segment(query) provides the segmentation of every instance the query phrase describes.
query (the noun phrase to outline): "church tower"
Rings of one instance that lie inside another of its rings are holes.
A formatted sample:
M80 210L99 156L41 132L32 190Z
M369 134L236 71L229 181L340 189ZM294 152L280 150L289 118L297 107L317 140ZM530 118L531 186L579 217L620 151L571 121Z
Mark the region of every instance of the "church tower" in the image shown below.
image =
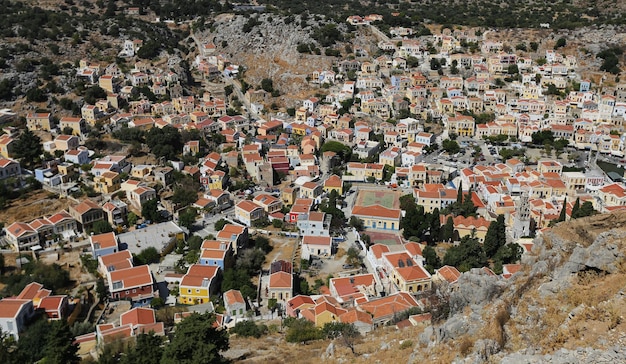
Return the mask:
M516 207L516 212L513 224L512 235L514 241L522 237L530 235L530 212L528 192L524 191Z

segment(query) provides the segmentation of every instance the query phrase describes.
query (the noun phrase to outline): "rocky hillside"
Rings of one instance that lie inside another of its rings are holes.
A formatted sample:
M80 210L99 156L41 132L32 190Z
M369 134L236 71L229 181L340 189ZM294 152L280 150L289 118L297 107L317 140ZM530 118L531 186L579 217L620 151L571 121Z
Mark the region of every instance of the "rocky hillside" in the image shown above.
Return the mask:
M248 16L226 14L217 17L209 29L196 34L198 39L212 40L220 53L226 54L233 63L245 66L245 81L255 88L259 87L263 79L268 78L273 80L275 89L280 91L281 96L275 101L287 107L293 107L297 101L310 96L319 91L306 80L308 74L315 70L331 70L336 57L323 56L323 46L321 55L303 54L297 51L298 44L317 44L312 35L315 29L325 23L323 16L318 16L318 20L301 20L299 16L288 18L267 13ZM345 28L345 24L339 24L339 29Z
M273 336L253 342L233 340L230 345L236 349L247 348L244 363L256 363L255 354L268 351L262 348L272 347L282 355L275 356L265 353L262 357L276 363L296 353L303 358L317 358L323 354L328 362L377 363L395 362L474 363L604 363L626 362L626 263L626 212L595 216L561 224L536 239L533 253L523 258L524 269L505 282L477 269L463 274L459 281L458 289L452 292L442 287L437 293L439 308L449 312L447 319L433 325L399 330L392 327L382 328L364 338L355 348L356 355L337 344L322 342L306 345L284 344Z
M442 351L436 346L443 346L454 353L454 361L470 363L493 362L568 362L624 362L626 358L626 332L624 297L626 290L626 265L624 261L626 250L626 212L598 216L561 224L536 239L533 253L523 259L524 269L506 283L477 271L465 273L459 281L459 290L450 295L450 317L440 325L427 328L420 336L415 352L420 357L429 356Z

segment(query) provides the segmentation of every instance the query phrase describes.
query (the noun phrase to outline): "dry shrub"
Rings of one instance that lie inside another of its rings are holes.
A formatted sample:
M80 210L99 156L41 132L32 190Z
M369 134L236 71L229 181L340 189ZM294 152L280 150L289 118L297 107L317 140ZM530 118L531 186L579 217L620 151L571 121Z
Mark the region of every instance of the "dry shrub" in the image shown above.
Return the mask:
M557 349L562 347L563 345L570 337L569 329L567 330L563 329L559 329L551 338L551 340L548 340L548 345L550 345L550 349Z
M615 329L622 321L621 315L620 314L618 306L617 308L614 304L612 305L606 309L606 313L608 324L608 329L611 330Z
M468 336L464 336L459 342L459 352L461 356L465 357L470 354L471 351L473 347L474 343Z
M506 308L507 304L506 303L498 307L493 319L489 323L486 332L486 338L493 340L498 343L499 347L502 348L506 345L506 335L504 327L508 322L510 318L510 314Z

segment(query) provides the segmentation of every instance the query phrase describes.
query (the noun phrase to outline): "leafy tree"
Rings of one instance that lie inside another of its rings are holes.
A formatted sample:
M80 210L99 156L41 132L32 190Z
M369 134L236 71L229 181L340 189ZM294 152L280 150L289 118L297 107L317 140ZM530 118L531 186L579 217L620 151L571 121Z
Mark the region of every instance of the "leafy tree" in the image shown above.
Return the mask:
M539 44L536 42L530 42L530 47L532 51L536 52L538 49Z
M149 247L142 250L139 254L134 256L134 261L135 265L142 265L156 263L160 261L161 256L159 252L153 247Z
M594 215L598 212L593 208L593 205L591 201L585 201L582 205L579 212L578 217L585 217Z
M188 244L190 250L200 250L203 240L200 236L196 235L191 235L187 240L187 246Z
M134 225L135 225L138 219L138 216L132 211L128 213L127 218L129 225L133 226Z
M159 53L161 49L161 44L153 40L148 40L150 41L145 42L137 52L137 57L144 59L152 59L156 57Z
M457 190L456 203L461 204L463 201L463 192L462 183L463 182L459 183L459 186Z
M193 208L186 208L185 211L179 214L179 224L184 227L190 230L195 222L197 214L195 209Z
M330 151L337 153L341 159L345 162L349 162L352 154L352 149L349 147L337 141L327 141L321 146L320 154L325 152Z
M361 336L360 333L353 324L344 323L336 322L327 322L322 328L322 335L328 339L336 339L345 346L351 349L352 353L355 354L354 347L357 339Z
M178 185L174 187L174 193L172 197L172 202L180 206L187 206L193 203L197 200L197 190L193 185L189 184L181 184L183 185Z
M516 64L512 64L508 66L507 73L511 75L517 74L519 73L519 69L517 65Z
M358 250L354 247L350 247L347 252L346 255L346 263L351 265L355 267L360 267L362 263L362 258L360 255Z
M50 321L46 337L46 344L43 352L44 354L43 363L79 363L80 359L77 354L79 345L74 343L74 338L66 321L64 320L57 320L55 321Z
M97 234L108 233L113 231L113 228L109 222L105 220L101 220L93 223L91 230L92 234Z
M221 289L222 293L232 289L240 290L244 297L256 297L255 290L250 278L250 276L246 270L238 268L239 269L228 269L224 271Z
M446 220L446 222L441 231L441 240L447 242L451 240L454 234L454 223L453 218L452 216L448 216Z
M244 270L248 275L252 275L258 272L261 268L265 260L265 254L263 250L255 248L256 249L250 249L244 250L240 257L237 258L236 264L236 268Z
M503 264L507 264L514 263L518 262L521 257L523 250L519 244L515 243L512 243L501 246L498 251L493 258L495 263Z
M285 321L285 325L288 326L287 332L285 338L287 342L298 343L305 343L312 340L317 340L322 338L322 332L315 326L313 322L303 318L299 318L297 319L290 319Z
M351 216L349 222L350 227L352 227L356 229L358 231L363 231L364 227L364 221L355 216Z
M577 197L571 212L571 216L573 219L578 217L580 212L580 199Z
M261 88L265 91L270 93L274 91L272 79L268 78L264 78L261 82Z
M500 214L495 221L491 222L487 231L484 241L483 246L486 256L490 258L494 256L498 251L506 242L506 228L505 224L504 215Z
M338 195L337 191L333 190L328 196L328 199L325 199L320 205L319 210L328 214L331 215L331 219L330 228L335 231L340 229L344 226L345 220L345 215L343 211L337 207L337 202Z
M94 258L93 258L91 254L85 254L80 256L81 262L88 272L94 275L98 274L98 260Z
M259 338L268 332L268 327L263 324L258 324L252 320L243 320L245 321L240 321L236 323L234 327L230 331L230 332L239 336L246 337L252 337Z
M455 154L460 152L460 148L459 144L455 141L453 140L447 139L442 142L442 147L447 153L451 154Z
M162 337L155 335L153 331L147 334L140 334L136 337L136 341L135 345L130 347L125 351L125 355L121 356L120 364L151 364L160 363L164 350L162 346L163 345L163 341Z
M532 144L537 145L543 145L547 142L551 144L554 142L554 136L552 131L550 130L541 130L543 131L536 132L531 135L532 140Z
M104 282L103 278L98 278L97 282L96 283L96 293L98 297L99 301L103 301L107 296L107 289Z
M468 271L472 268L477 268L485 266L487 263L487 258L477 238L470 235L466 235L461 240L460 245L451 247L446 253L443 260L443 264L454 266L462 272Z
M14 149L13 151L16 159L19 159L22 165L27 168L32 168L40 163L43 152L43 147L41 143L41 139L29 129L27 129L16 139Z
M151 128L146 135L146 143L154 155L158 158L164 157L165 158L171 160L175 159L178 154L182 152L182 148L183 144L181 135L178 130L170 126L167 126L163 128Z
M158 211L158 201L157 197L147 201L143 203L141 213L142 217L146 220L149 220L153 222L158 222L161 216Z
M441 69L441 65L439 60L436 58L431 58L430 63L430 69L433 70L437 70Z
M215 221L214 227L216 231L221 231L225 225L229 223L228 221L222 218L216 222Z
M89 104L94 105L98 99L104 99L108 96L107 95L106 91L97 85L93 85L88 89L85 92L84 98L85 102Z
M424 249L423 248L422 254L425 260L425 267L429 272L434 273L435 269L437 269L441 267L441 261L437 254L432 246L427 245Z
M267 254L273 250L273 246L271 245L270 240L266 237L261 235L257 235L253 240L254 240L254 248L259 249L265 253Z
M523 52L527 51L527 47L525 43L523 42L516 44L515 49L518 50L525 51Z
M554 50L556 50L558 49L566 46L566 39L564 37L560 37L557 41L554 47Z
M213 326L216 317L212 314L200 314L194 313L176 325L176 329L173 337L169 345L165 348L161 362L163 364L171 364L224 363L228 362L221 354L229 348L229 341L227 332L224 330L219 330Z
M429 231L430 243L436 243L439 238L440 238L441 232L441 226L440 213L438 208L435 208L430 215L430 226Z
M273 219L272 221L272 225L274 228L281 229L283 226L283 221L279 219Z

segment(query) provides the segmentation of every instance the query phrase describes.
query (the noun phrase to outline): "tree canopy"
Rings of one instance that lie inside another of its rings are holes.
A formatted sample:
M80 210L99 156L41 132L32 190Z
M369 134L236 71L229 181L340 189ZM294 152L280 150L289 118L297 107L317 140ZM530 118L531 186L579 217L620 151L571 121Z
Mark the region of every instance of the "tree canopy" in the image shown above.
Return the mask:
M464 272L469 270L472 268L479 268L487 265L488 261L484 251L477 238L470 235L466 235L461 240L460 245L451 247L446 253L443 260L443 264L457 267L459 271Z
M177 129L166 125L164 128L153 128L148 131L146 135L146 143L154 155L158 158L163 157L169 160L175 160L177 155L181 153L183 144L181 135Z
M19 159L21 164L26 168L32 168L38 165L41 161L41 156L43 153L43 147L41 143L41 139L29 129L27 129L15 140L13 153L16 159Z
M224 330L219 330L213 326L215 319L214 314L202 314L194 313L178 324L169 345L165 348L161 362L163 364L176 364L227 363L228 361L223 357L222 352L226 351L229 347L228 333Z

